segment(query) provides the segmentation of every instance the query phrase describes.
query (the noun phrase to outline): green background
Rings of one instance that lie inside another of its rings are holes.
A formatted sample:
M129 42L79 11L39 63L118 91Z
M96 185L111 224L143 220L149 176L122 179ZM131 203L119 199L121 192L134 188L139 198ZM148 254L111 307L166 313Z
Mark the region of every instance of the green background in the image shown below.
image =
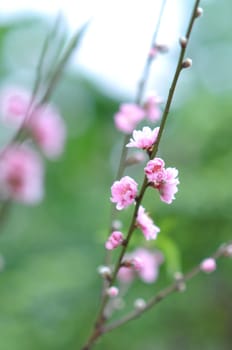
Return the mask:
M0 252L6 265L0 274L0 350L49 350L80 349L90 331L96 313L100 292L100 279L96 272L97 266L102 264L110 210L110 187L114 177L123 136L114 129L112 116L116 111L120 102L99 88L79 71L68 68L54 93L53 101L59 108L66 121L69 135L65 152L59 161L46 163L46 198L39 206L31 207L14 204L2 224L0 242ZM203 3L205 13L195 29L187 52L194 62L192 69L184 72L179 82L171 112L160 148L160 154L169 166L176 166L180 173L180 185L176 201L170 206L160 202L158 196L151 192L145 197L145 205L161 229L159 240L148 245L153 248L158 247L163 251L166 261L162 266L159 280L151 287L136 281L126 298L126 308L115 315L122 314L133 307L133 301L138 297L148 298L163 287L172 282L172 274L177 268L185 272L209 255L222 243L231 239L232 208L231 184L232 172L231 125L232 113L231 32L231 0L220 2L210 1ZM94 348L101 350L113 350L124 349L129 345L135 350L172 350L179 349L230 350L232 342L232 303L231 260L224 258L218 262L218 270L212 275L200 275L188 283L186 292L170 296L142 318L105 336ZM41 43L50 23L45 18L15 17L0 25L0 74L2 86L6 81L30 87L32 83L36 59L41 48ZM141 183L142 166L133 166L128 173ZM1 126L1 144L5 143L10 133ZM144 244L144 239L137 234L131 245ZM125 230L128 224L126 214L123 218Z

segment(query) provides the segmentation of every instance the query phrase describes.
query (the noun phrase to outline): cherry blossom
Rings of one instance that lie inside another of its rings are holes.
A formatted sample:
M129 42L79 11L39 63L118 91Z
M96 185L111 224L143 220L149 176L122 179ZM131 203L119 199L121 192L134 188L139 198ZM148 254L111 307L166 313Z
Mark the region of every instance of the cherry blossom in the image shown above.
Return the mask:
M152 149L152 147L154 144L156 142L159 131L159 127L154 128L153 130L148 127L143 127L143 129L141 130L134 130L133 133L133 138L131 138L129 143L125 146L128 147L133 147L141 149L150 150Z
M149 182L151 182L159 184L166 179L166 172L164 167L165 165L164 161L160 158L154 158L154 159L149 161L144 169L146 175Z
M178 191L177 185L180 183L178 177L177 179L178 174L178 170L175 168L166 168L166 177L165 181L162 182L155 187L159 190L160 195L160 199L164 202L170 205L175 198L175 195Z
M139 106L135 104L131 103L126 103L121 105L119 111L115 114L114 119L116 128L121 131L127 134L130 134L142 120L145 116L145 113L143 109Z
M153 221L148 215L145 211L144 207L140 206L138 210L138 212L136 220L136 225L139 229L140 228L146 239L147 240L155 239L157 238L157 234L160 232L160 228L155 225Z
M175 195L178 191L177 185L179 184L178 174L178 170L175 168L165 168L165 162L160 158L155 158L149 161L144 169L144 171L151 186L152 186L158 190L160 194L160 199L167 204L171 204L174 199L175 199Z
M131 177L127 176L123 177L118 181L115 181L112 186L111 189L111 195L112 193L111 201L116 204L116 206L117 210L121 210L125 208L134 202L137 194L137 189L138 185L137 184Z

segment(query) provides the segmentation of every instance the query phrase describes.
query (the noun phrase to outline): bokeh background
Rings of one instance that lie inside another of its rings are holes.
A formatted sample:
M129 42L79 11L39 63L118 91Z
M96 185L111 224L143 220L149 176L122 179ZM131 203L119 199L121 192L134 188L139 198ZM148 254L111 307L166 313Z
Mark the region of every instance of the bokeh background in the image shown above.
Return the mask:
M0 350L49 350L80 349L90 330L96 313L100 291L100 279L96 272L97 266L102 264L110 212L110 187L116 170L123 137L113 126L113 115L122 101L133 100L133 90L119 87L115 90L72 61L55 90L52 100L57 105L66 121L69 135L65 151L60 161L46 163L46 197L40 205L31 208L14 203L1 226L0 247L2 270L0 274ZM232 24L231 19L232 5L230 0L221 1L202 1L204 16L195 26L188 52L194 63L192 69L184 72L181 77L160 149L160 155L165 159L168 166L175 166L179 169L181 185L176 201L170 206L164 205L152 192L146 196L145 203L161 228L161 233L157 241L150 243L150 247L159 248L165 256L165 262L161 268L159 280L151 287L137 281L131 288L126 300L126 309L117 313L115 317L133 307L133 300L138 297L147 298L171 282L176 270L186 271L210 254L223 242L231 239L232 217L231 213L232 201L231 181L232 175L232 133L231 129L232 107L232 72L231 68L232 50ZM229 350L232 346L232 301L231 260L224 258L219 261L217 271L211 275L200 275L188 284L186 292L170 296L142 318L104 337L94 348L101 350L112 350L125 349L129 345L135 350L171 350L180 349ZM8 82L32 88L36 62L44 37L54 18L35 13L18 11L14 16L0 16L0 77L2 86ZM166 58L160 57L159 61L169 62L167 69L161 68L161 79L154 81L157 90L159 81L164 98L172 77L178 44L178 36ZM193 1L183 1L180 6L182 19L188 18ZM142 166L133 166L128 172L141 182ZM8 140L8 131L1 125L1 146ZM131 245L144 244L144 240L138 234ZM65 25L62 30L63 35L68 36L68 29ZM124 229L129 224L124 216Z

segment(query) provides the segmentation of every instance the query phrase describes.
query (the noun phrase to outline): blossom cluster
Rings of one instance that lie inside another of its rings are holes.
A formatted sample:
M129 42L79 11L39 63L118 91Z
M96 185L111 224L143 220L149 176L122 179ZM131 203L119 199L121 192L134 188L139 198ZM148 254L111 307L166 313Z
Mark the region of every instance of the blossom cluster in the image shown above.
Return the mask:
M149 161L146 166L144 170L150 185L159 191L160 195L160 199L164 202L168 204L172 203L178 190L177 185L179 184L178 173L178 169L170 167L165 168L165 162L160 158L155 158Z
M51 159L56 159L62 154L64 147L66 136L66 128L63 120L55 107L50 104L39 105L31 99L30 93L20 88L11 87L2 91L0 98L0 113L2 120L8 127L12 127L15 131L22 130L24 137L22 143L17 140L12 142L0 152L0 200L13 200L29 204L37 203L43 198L44 190L43 180L44 178L44 169L43 162L39 153L35 149L34 144L47 157ZM30 138L33 142L29 141Z
M145 117L152 122L156 122L160 117L160 109L159 105L161 101L157 96L150 96L142 107L135 104L122 104L119 111L114 117L116 127L123 132L127 134L133 133L126 146L128 148L136 148L145 151L148 155L150 159L144 168L146 182L146 187L151 187L159 191L161 201L170 204L175 199L175 195L178 190L179 179L178 178L178 171L176 168L166 167L163 159L156 157L152 159L155 144L159 142L160 127L156 127L153 129L145 125L141 130L135 130L135 128ZM116 181L111 185L111 202L116 204L116 209L120 211L136 203L134 222L134 228L139 228L147 241L156 239L160 230L153 220L148 214L146 210L141 204L141 199L137 183L131 176L124 176ZM125 255L117 275L119 280L126 283L130 282L136 275L141 278L144 282L150 283L156 280L158 273L158 266L164 260L160 252L158 255L144 248L139 248L132 253ZM113 231L108 238L105 244L106 250L112 250L127 243L121 231Z

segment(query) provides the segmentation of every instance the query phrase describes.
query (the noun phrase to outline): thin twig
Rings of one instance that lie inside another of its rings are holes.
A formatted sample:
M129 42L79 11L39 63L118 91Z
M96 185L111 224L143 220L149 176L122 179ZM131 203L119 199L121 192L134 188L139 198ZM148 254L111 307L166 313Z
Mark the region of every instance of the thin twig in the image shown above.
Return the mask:
M192 13L190 21L187 29L185 39L186 37L186 43L185 45L181 45L181 49L176 69L174 76L169 92L166 104L164 109L158 134L156 143L155 144L153 150L151 154L151 158L155 157L156 153L157 155L159 145L164 129L171 105L178 80L181 72L183 68L183 65L182 67L184 57L188 43L192 30L194 22L196 18L197 9L199 5L200 1L201 0L196 0Z
M42 82L44 67L46 55L48 51L50 42L53 41L54 41L54 37L60 25L61 19L61 13L59 13L56 18L53 26L46 37L44 42L39 60L37 66L36 73L36 77L32 93L32 97L35 97L37 94L41 86Z
M89 21L83 25L81 29L77 31L77 32L72 38L66 50L57 65L52 75L51 76L50 81L46 90L39 103L39 105L43 105L45 103L49 100L54 89L60 76L63 71L66 64L74 50L75 49L77 48L78 44L80 44L81 39L86 30L88 25L89 25Z
M138 89L136 99L136 103L140 105L142 102L143 95L150 72L151 65L154 59L154 57L149 53L147 57L142 76L138 86ZM166 3L167 0L163 0L162 4L161 5L160 11L155 31L153 35L151 44L150 49L151 50L155 48L157 42L157 37L160 27L161 23L161 19L162 19Z
M139 317L146 312L152 308L165 298L174 293L180 291L179 285L190 280L201 272L201 268L200 264L190 270L189 272L182 276L180 281L177 281L172 284L161 291L149 300L146 304L144 308L135 310L128 314L122 318L102 328L102 333L104 334L109 332ZM215 259L215 260L225 255L227 247L231 246L232 242L228 242L228 243L221 246L216 251L211 257Z

